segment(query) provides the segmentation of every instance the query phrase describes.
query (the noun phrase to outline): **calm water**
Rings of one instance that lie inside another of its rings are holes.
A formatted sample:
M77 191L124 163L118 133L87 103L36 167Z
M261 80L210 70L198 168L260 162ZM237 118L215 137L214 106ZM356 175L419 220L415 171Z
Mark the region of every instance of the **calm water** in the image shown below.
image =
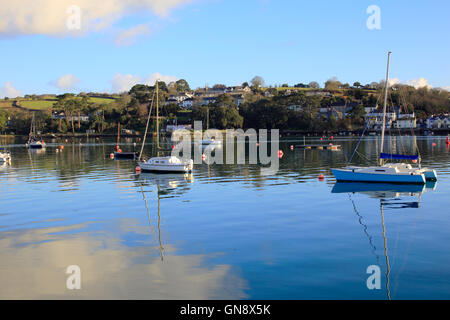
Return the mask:
M450 161L444 138L416 138L426 165L437 170L439 181L423 190L386 187L356 186L336 185L329 167L345 165L356 139L335 139L344 146L342 151L310 150L290 150L289 146L304 143L290 139L281 144L284 154L277 175L263 176L258 165L196 165L192 175L170 175L134 174L135 162L110 160L108 155L114 148L114 141L92 140L80 143L53 141L44 152L31 152L16 140L3 140L2 144L12 152L12 165L0 167L0 298L59 298L229 299L450 299L450 293L450 192ZM81 269L82 289L66 290L66 267L77 264ZM366 268L377 264L381 270L381 290L368 290ZM367 138L358 150L368 157L375 160L377 145L375 138ZM404 137L391 139L392 146L400 150L412 144L413 138ZM133 150L133 140L122 140L123 151ZM64 152L57 153L55 147L64 143ZM325 175L324 182L317 179L320 173Z

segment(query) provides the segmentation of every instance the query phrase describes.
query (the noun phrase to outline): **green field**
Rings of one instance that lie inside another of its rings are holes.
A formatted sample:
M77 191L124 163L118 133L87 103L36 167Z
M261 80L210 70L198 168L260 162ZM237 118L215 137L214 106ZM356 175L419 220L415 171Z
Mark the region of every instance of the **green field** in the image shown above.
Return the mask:
M92 102L99 104L107 104L111 103L115 101L115 99L103 98L95 97L91 97L90 96L89 101Z
M21 98L6 100L0 100L0 108L13 108L12 104L14 100L18 101L19 106L25 109L36 110L46 110L50 108L54 105L57 100L49 97L48 99L32 100L28 100ZM106 98L98 97L90 97L88 101L98 104L109 104L115 101L115 99Z
M0 108L11 108L12 106L12 101L10 100L1 100L0 103Z
M20 100L19 102L20 106L27 109L38 110L45 110L52 107L56 101L57 100Z

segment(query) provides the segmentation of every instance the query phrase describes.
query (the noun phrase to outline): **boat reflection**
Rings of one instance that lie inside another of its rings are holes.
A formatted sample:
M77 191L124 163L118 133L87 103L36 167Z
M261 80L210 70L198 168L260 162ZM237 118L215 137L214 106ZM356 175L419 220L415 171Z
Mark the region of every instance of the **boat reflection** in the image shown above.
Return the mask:
M388 252L388 243L385 220L384 209L418 209L420 206L420 202L422 194L427 191L432 191L436 189L436 182L428 182L424 185L398 184L372 183L346 182L337 182L332 189L331 193L347 193L352 204L354 211L358 217L359 223L363 226L363 230L369 241L372 252L376 255L377 265L380 262L376 247L373 241L373 237L369 234L367 225L364 221L362 216L352 196L357 193L363 194L375 199L379 199L379 207L380 211L384 254L386 269L385 276L387 300L391 300L390 278L391 268ZM413 201L410 200L413 196Z
M331 193L360 193L365 194L373 198L385 199L386 198L394 198L402 196L418 196L422 194L427 191L431 191L436 189L437 182L432 182L430 181L423 185L407 184L398 184L376 183L343 182L337 182L333 187Z
M146 193L144 190L144 186L156 186L157 190L157 220L158 238L161 261L164 261L164 248L161 236L161 216L160 207L161 195L176 194L175 190L178 188L183 191L188 184L193 183L193 174L166 174L162 175L160 174L142 173L138 176L139 180L140 190L144 201L150 228L153 229L151 214Z

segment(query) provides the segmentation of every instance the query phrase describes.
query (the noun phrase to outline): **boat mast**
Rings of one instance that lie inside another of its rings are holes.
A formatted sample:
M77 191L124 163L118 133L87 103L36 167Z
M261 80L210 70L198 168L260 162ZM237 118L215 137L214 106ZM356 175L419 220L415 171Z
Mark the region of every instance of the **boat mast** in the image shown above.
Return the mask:
M158 99L158 79L156 82L156 132L157 138L156 136L157 142L157 151L159 151L159 116Z
M391 52L389 51L388 53L387 68L385 84L385 93L384 100L383 113L382 132L381 138L380 155L381 157L381 153L383 153L384 140L385 132L386 114L387 100L388 95L389 79L389 72L390 58ZM380 165L383 165L383 159L380 158Z

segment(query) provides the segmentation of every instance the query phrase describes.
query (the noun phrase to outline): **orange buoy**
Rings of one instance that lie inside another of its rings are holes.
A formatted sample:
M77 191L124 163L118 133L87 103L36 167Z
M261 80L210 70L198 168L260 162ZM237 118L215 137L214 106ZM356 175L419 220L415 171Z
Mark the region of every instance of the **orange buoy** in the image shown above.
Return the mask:
M417 163L417 160L412 160L413 163Z
M60 149L63 150L64 148L63 144L62 146L61 144Z
M436 143L432 143L432 146L435 147L436 145Z
M325 178L323 174L320 174L318 177L319 180L324 180L324 178Z
M121 149L117 149L119 150L117 151L121 153L123 151Z

